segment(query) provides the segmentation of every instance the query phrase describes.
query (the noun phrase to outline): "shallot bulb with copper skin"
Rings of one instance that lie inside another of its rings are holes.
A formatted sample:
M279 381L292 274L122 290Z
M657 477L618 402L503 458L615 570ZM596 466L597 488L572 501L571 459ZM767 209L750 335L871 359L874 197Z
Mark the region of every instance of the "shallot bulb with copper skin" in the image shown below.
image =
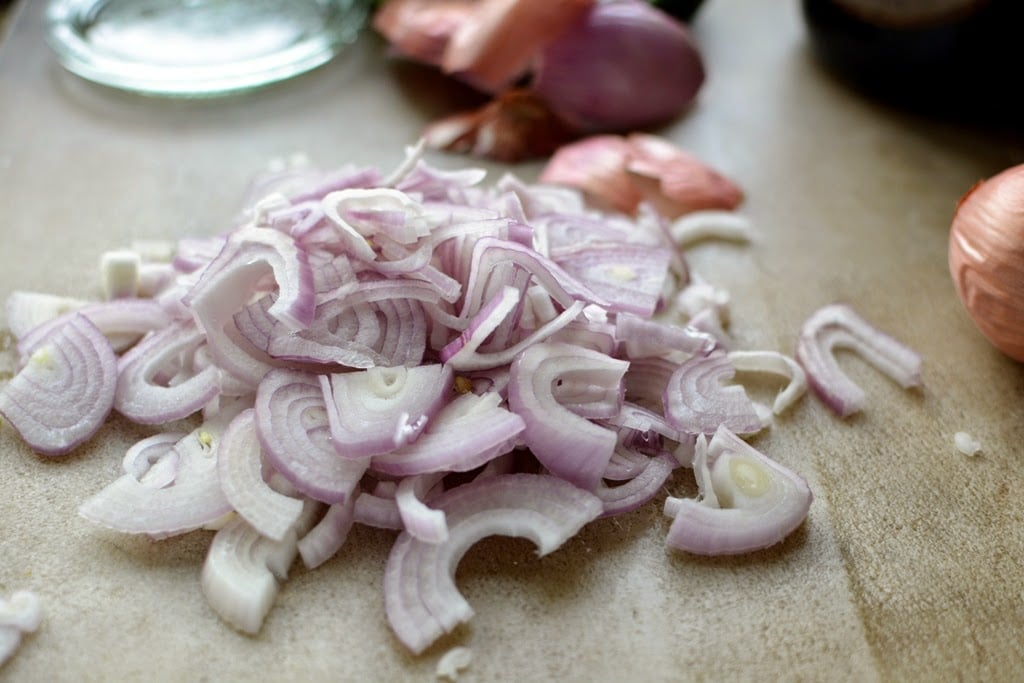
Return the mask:
M959 202L952 223L949 241L949 267L956 290L968 313L979 330L995 347L1016 360L1024 361L1024 163L1005 170L997 175L974 186Z

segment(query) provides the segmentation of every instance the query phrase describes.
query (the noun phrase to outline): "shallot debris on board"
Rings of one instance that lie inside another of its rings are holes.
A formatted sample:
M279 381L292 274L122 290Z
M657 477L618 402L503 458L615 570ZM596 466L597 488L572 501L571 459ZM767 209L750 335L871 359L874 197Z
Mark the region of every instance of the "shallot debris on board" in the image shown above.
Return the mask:
M0 410L34 450L53 457L95 437L109 411L167 430L142 440L123 457L123 474L81 504L80 515L100 525L157 539L200 529L214 532L200 581L209 605L226 622L247 634L259 631L296 556L313 569L341 550L354 523L398 532L383 574L384 609L397 639L419 654L474 614L453 581L459 559L475 541L492 534L529 538L543 555L556 550L594 519L627 513L659 497L687 469L694 471L699 497L665 499L669 545L694 554L737 554L775 545L803 523L813 497L804 479L741 439L767 428L811 386L844 415L864 402L834 364L832 346L854 343L905 386L917 383L920 358L843 306L824 307L807 320L794 359L777 350L741 351L726 337L728 298L690 270L666 218L641 201L630 214L595 210L578 189L503 177L487 187L480 169L441 170L425 163L418 144L391 175L369 168L318 169L304 164L283 165L255 179L234 227L221 234L183 239L171 251L147 250L102 261L112 272L107 301L63 301L32 293L13 293L8 302L8 321L18 332L19 373L0 391ZM785 384L772 407L759 405L734 381L736 372L774 374ZM737 223L689 205L685 235L734 237Z
M41 623L43 615L39 598L34 592L25 590L14 591L8 598L0 598L0 667L16 653L24 634L35 632Z

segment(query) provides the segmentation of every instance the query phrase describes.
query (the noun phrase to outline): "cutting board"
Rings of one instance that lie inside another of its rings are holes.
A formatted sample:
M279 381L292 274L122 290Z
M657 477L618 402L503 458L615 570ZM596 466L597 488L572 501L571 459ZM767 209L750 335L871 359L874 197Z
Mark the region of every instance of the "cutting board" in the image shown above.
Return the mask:
M394 533L360 527L334 559L313 572L296 565L258 636L243 636L223 624L203 600L198 579L210 532L157 541L105 532L77 516L78 503L116 477L125 448L149 432L115 418L85 446L65 458L45 459L26 449L9 426L0 427L0 595L27 588L41 596L46 620L0 673L11 681L252 680L432 680L439 656L457 644L474 652L464 681L773 680L1005 680L1022 675L1024 618L1024 372L985 343L957 301L946 267L947 230L957 198L973 183L1023 159L1020 140L902 113L863 99L819 69L810 53L796 2L714 0L700 12L693 29L707 60L708 82L692 111L659 132L739 181L748 196L740 210L757 229L752 244L708 242L688 252L692 269L731 293L731 330L738 348L793 352L797 327L817 307L840 300L924 356L922 388L903 391L851 354L840 362L871 398L862 414L840 421L810 395L754 442L760 450L804 475L816 495L806 524L776 548L742 557L710 560L666 550L661 498L695 492L687 471L672 479L657 501L628 515L592 523L557 552L538 560L529 542L490 538L473 547L458 569L457 583L477 613L470 622L417 658L408 655L388 631L382 597L382 571ZM352 163L391 169L428 120L468 102L464 91L417 69L395 64L370 32L338 61L292 81L245 95L210 101L163 101L96 87L63 71L43 43L42 2L15 5L0 62L0 297L16 289L96 296L99 254L138 239L172 239L226 229L252 174L273 158L302 152L324 166ZM445 167L482 164L495 177L508 170L532 181L540 164L505 166L434 153L429 160ZM968 458L953 446L956 431L968 431L983 444L980 455ZM14 369L9 348L0 371Z

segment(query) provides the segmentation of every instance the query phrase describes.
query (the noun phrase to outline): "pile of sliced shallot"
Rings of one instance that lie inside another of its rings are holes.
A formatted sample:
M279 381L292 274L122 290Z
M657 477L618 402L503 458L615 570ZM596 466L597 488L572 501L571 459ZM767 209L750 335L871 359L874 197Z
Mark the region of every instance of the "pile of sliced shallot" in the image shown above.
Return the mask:
M722 210L690 212L670 223L641 202L635 215L594 211L576 189L523 182L508 174L486 187L481 169L442 171L425 163L414 147L397 170L385 177L375 169L288 167L261 175L235 228L223 234L110 252L102 259L106 301L92 302L18 291L7 300L7 323L18 340L19 371L0 392L0 410L31 448L44 455L64 454L96 435L111 411L162 430L132 446L124 456L122 475L81 504L80 515L108 528L158 538L200 529L216 529L201 575L202 588L212 608L235 629L258 632L296 555L311 569L333 557L355 523L398 531L383 577L386 614L397 638L416 654L473 614L452 580L459 558L476 540L494 534L531 538L542 555L553 551L594 519L625 513L661 496L670 546L698 554L742 553L776 544L804 521L813 497L803 478L744 442L802 396L808 383L842 416L862 408L863 392L842 373L831 353L837 345L852 348L906 387L917 383L920 357L839 304L815 311L799 334L795 359L778 352L733 350L724 330L726 297L689 270L676 237L737 233L742 217ZM736 371L777 374L785 386L771 407L756 404L733 378ZM691 470L700 493L694 500L663 496L665 484Z

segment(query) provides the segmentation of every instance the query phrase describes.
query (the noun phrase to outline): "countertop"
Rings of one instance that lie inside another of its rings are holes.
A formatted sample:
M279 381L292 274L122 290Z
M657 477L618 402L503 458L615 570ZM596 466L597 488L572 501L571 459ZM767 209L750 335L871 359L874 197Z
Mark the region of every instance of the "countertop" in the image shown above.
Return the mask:
M760 449L804 475L816 495L806 524L777 548L738 558L705 559L667 551L660 500L622 517L595 522L554 554L538 560L528 542L489 538L473 548L458 569L458 584L477 613L471 622L419 657L409 656L388 630L380 589L392 532L358 528L336 558L312 572L296 565L258 636L243 636L224 625L205 603L198 580L209 531L156 542L100 530L75 514L79 503L117 475L124 450L145 432L116 419L71 456L51 460L31 453L8 425L0 428L0 595L27 588L41 596L46 619L0 672L10 681L257 680L432 680L437 660L452 645L468 645L475 657L463 681L774 680L1004 680L1024 676L1024 371L981 338L956 298L946 265L948 227L956 201L973 183L1023 159L1021 141L900 113L862 98L824 74L811 57L796 1L711 0L693 25L710 77L694 109L660 132L736 179L748 194L741 209L759 232L754 244L706 243L690 253L692 268L732 293L732 331L739 347L793 351L796 329L815 308L836 301L849 302L866 318L922 354L923 388L905 392L851 355L841 361L872 399L863 413L844 422L809 395L755 442ZM430 118L455 109L461 91L388 59L383 45L369 32L336 62L292 81L234 98L188 102L142 98L83 82L62 70L42 41L41 1L13 7L9 34L0 53L0 297L17 288L65 294L97 294L96 264L101 252L142 238L175 238L225 229L250 176L272 158L305 151L318 163L393 166ZM981 454L968 458L955 449L952 435L962 429L982 442ZM470 159L431 154L440 166L481 165ZM693 490L681 474L664 492L682 496ZM541 166L531 162L510 169L531 180ZM496 176L509 167L484 163ZM9 349L0 370L14 368Z

